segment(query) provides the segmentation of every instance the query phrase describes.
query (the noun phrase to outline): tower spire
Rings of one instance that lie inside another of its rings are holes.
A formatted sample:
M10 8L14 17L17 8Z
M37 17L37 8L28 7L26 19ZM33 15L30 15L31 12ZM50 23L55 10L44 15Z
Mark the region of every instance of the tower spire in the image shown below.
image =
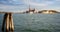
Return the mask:
M30 10L30 4L29 6L29 12Z

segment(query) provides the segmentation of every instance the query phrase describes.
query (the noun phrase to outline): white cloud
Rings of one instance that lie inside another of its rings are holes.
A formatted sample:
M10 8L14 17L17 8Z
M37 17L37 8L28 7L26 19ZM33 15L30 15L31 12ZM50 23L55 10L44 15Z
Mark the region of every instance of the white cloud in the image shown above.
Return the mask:
M34 2L31 0L24 0L25 4L34 6L38 6L45 7L50 5L54 3L55 2L49 1L48 1L40 3ZM38 0L38 1L39 1L40 0Z
M45 8L46 9L46 8L49 8L50 9L48 6L53 5L54 4L54 1L45 1L43 0L43 2L34 2L34 0L23 0L24 3L24 5L31 5L33 7L33 6L40 9L43 9ZM26 9L28 6L19 6L19 5L18 6L2 5L0 4L0 11L12 11L13 10L13 11L20 11L21 8L23 10L23 9ZM56 1L59 1L59 0L56 0ZM39 1L39 0L36 1ZM15 0L14 0L15 1ZM51 7L52 7L52 6ZM53 8L52 9L53 9Z
M44 7L44 6L47 6L47 4L44 4L44 3L34 3L34 2L31 2L29 4L34 6L43 6ZM28 3L27 3L28 4Z
M7 12L17 12L22 10L22 8L26 8L21 6L9 6L9 5L3 5L3 4L0 4L0 11L7 11ZM24 10L24 9L23 10Z
M60 0L56 0L56 1L60 1Z
M25 4L35 6L42 6L43 7L48 5L49 4L41 3L32 2L32 0L24 0Z
M54 2L50 1L46 1L47 4L54 4Z

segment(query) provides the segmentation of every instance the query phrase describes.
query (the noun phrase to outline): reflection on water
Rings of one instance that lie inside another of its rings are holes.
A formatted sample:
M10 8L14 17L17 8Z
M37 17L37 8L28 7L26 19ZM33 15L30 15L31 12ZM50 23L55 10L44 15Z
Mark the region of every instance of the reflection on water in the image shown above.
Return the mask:
M13 14L14 22L15 28L14 32L60 32L60 14ZM0 16L1 17L0 20L0 27L1 27L3 16Z

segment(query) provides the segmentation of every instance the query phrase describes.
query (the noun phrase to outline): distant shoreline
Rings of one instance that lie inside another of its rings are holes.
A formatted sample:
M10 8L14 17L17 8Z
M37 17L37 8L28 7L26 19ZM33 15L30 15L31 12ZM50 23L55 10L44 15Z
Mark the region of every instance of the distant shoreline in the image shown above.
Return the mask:
M42 14L51 14L60 13L60 12L53 10L43 10L39 11L33 10L27 10L29 11L17 12L4 12L0 11L0 13L9 13L16 14L14 13L19 14L27 14L25 13L34 14L39 14L37 13Z

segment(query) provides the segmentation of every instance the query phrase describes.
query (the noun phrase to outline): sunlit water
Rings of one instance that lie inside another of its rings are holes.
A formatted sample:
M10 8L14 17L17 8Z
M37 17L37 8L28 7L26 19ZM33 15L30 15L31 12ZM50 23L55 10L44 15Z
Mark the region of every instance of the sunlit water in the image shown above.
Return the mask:
M60 32L60 14L13 14L14 24L15 28L14 32ZM3 18L3 14L0 14L0 30L1 32L1 27Z

